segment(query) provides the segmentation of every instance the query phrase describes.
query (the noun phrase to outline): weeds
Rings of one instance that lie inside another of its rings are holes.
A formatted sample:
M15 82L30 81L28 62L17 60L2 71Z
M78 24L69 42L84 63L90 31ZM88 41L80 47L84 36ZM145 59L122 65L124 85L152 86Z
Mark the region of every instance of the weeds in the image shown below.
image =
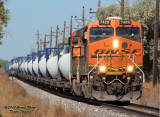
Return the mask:
M7 75L4 71L0 69L0 117L18 117L16 116L23 117L87 117L87 114L80 113L74 110L75 109L69 109L71 110L66 112L66 111L62 105L60 104L52 106L49 105L49 103L43 102L39 99L34 97L30 97L27 93L25 89L21 87L16 83L14 82L10 82Z
M154 87L153 88L152 82L146 83L148 82L144 83L143 87L142 96L137 102L138 103L144 105L156 107L159 107L159 101L160 91L159 93L160 84L158 84Z

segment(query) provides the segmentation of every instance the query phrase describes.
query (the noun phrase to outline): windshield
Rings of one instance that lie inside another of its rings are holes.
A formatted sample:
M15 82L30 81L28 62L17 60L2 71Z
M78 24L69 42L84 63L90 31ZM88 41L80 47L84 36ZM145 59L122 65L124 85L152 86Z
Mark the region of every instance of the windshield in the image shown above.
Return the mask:
M116 30L117 36L139 36L140 34L140 29L137 27L117 27Z
M90 30L90 34L91 36L95 36L99 35L100 37L100 35L107 36L113 36L114 33L114 29L111 27L92 27Z

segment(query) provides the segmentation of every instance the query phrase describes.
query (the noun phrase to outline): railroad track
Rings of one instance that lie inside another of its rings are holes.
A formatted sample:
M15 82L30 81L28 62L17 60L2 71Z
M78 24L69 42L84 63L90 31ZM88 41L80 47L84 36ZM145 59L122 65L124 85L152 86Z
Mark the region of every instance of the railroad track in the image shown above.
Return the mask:
M109 108L115 111L116 111L124 113L135 116L140 117L159 117L159 109L157 108L146 106L141 105L137 104L135 104L131 103L125 106L119 106L112 104L107 103L103 103L102 105L107 108Z
M37 87L52 94L59 96L63 98L69 99L80 102L85 103L92 105L99 106L103 108L104 108L117 112L121 113L125 113L127 114L136 117L134 116L141 117L159 117L160 112L158 108L151 107L137 104L126 102L118 102L120 101L114 102L116 101L112 102L111 101L107 102L97 101L95 100L83 98L77 96L69 95L68 93L68 95L57 92L53 91L55 90L50 90L50 89L43 86L41 86L29 81L29 80L18 78L20 80L24 82L28 83L33 86L36 87Z

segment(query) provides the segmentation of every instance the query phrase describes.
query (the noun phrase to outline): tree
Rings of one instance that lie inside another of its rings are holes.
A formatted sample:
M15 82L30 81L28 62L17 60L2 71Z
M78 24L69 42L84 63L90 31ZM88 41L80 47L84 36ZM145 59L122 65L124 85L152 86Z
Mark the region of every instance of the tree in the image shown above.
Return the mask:
M146 74L146 77L148 80L151 79L152 70L151 67L152 69L153 53L153 46L154 30L154 18L155 18L153 14L155 13L155 4L153 0L139 0L138 2L134 2L134 3L130 10L130 15L131 19L132 19L140 23L141 23L145 30L144 29L144 34L145 36L143 40L144 54L144 70Z
M120 12L119 7L119 6L115 4L111 5L110 5L106 7L99 7L97 12L96 13L97 18L100 19L104 19L108 17L117 16L119 16L119 10Z
M4 6L7 1L8 0L4 0L0 1L0 18L3 22L4 23L0 24L0 44L2 44L1 40L3 37L3 33L2 32L4 27L7 27L8 23L8 21L10 18L10 11L9 10L4 7L6 6Z

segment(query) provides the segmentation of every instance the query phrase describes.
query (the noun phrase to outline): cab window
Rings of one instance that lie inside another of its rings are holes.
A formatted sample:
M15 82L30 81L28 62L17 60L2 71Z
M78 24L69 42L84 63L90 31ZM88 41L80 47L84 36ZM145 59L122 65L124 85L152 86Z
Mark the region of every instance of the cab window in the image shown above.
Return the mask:
M77 45L78 43L78 37L73 37L73 45Z
M118 27L117 26L116 31L117 36L139 36L140 34L140 29L137 27Z
M117 36L119 36L127 39L141 43L142 43L140 33L140 31L139 27L118 27L117 26L116 31Z
M100 35L105 36L105 35L108 36L113 36L114 32L114 28L112 27L94 27L90 28L90 36L102 36Z

